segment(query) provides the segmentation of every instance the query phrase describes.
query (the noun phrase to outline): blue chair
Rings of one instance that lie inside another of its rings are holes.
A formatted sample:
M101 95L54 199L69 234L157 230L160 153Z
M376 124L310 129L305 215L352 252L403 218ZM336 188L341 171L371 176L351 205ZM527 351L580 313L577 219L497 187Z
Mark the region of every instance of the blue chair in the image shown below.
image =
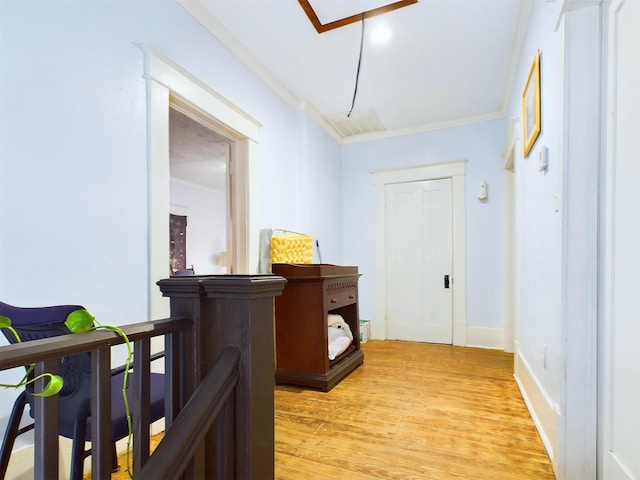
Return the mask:
M178 269L173 269L173 267L169 268L171 269L171 276L193 276L195 275L195 271L193 266L192 264L190 268Z
M66 357L60 363L59 372L65 383L59 395L59 435L72 439L71 480L82 480L84 459L91 454L91 449L85 450L85 442L91 442L91 417L90 406L91 374L90 355L89 352ZM71 334L64 322L69 314L84 307L76 305L63 305L38 308L23 308L13 306L0 302L0 315L9 318L13 327L18 333L22 341L27 341L63 335ZM25 406L29 405L31 418L33 418L33 388L30 384L20 394L14 403L0 451L0 478L4 478L15 441L18 436L34 428L33 423L20 429L20 424ZM128 436L128 426L124 401L122 397L122 389L125 367L120 367L112 370L111 385L111 427L114 471L119 470L115 446L115 442ZM161 419L164 415L164 375L152 373L150 387L151 393L150 417L152 422ZM9 343L17 343L17 340L7 328L2 330ZM134 380L135 372L129 372L129 385Z

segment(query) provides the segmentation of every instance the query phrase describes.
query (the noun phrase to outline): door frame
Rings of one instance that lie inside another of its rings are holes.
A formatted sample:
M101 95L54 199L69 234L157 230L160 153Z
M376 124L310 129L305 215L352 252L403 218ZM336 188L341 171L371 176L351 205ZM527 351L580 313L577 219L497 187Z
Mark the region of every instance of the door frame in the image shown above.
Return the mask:
M505 227L505 282L504 295L505 299L504 332L504 352L514 353L516 336L515 327L518 323L516 318L518 314L517 283L517 218L515 207L517 197L515 173L516 146L519 145L519 119L514 117L510 119L507 133L501 156L504 161L505 195L505 209L504 213Z
M156 286L157 280L168 277L170 192L169 141L169 108L175 108L227 137L230 141L232 172L229 202L231 206L231 227L228 231L228 257L234 273L253 273L251 266L258 267L258 205L256 196L250 193L257 191L257 143L261 124L153 47L145 46L148 112L149 178L148 182L149 218L149 318L163 318L169 316L169 303Z
M374 176L376 231L375 264L375 298L374 320L371 326L371 336L375 339L386 339L386 250L385 187L389 184L403 183L451 178L452 182L453 250L452 288L453 308L453 345L466 345L466 252L465 219L465 196L464 183L466 167L466 159L407 168L372 172Z
M618 454L620 439L617 434L616 420L625 419L633 412L615 407L617 397L623 395L616 387L616 374L628 381L633 381L628 373L622 374L625 365L614 354L618 348L620 340L636 342L638 338L620 336L625 316L618 314L617 296L616 291L621 285L617 276L617 259L628 258L624 251L620 251L617 238L620 233L617 226L629 220L628 213L621 218L617 207L620 203L618 180L623 174L617 169L624 161L626 149L618 149L618 131L626 126L619 116L619 79L625 78L625 72L620 71L625 60L620 55L620 50L628 49L628 43L619 41L624 25L620 25L621 16L629 14L622 9L631 2L624 0L610 0L602 3L602 69L601 126L600 182L599 241L598 245L600 261L598 274L599 294L597 334L598 367L597 376L597 453L596 462L598 478L632 478L636 472L625 471L625 457Z
M452 289L446 277L451 278L453 265L452 212L452 182L450 177L436 180L385 184L386 210L385 214L386 228L384 236L386 245L386 328L385 335L387 339L452 345L453 341L453 314ZM404 281L410 277L411 283ZM425 232L434 232L431 236Z

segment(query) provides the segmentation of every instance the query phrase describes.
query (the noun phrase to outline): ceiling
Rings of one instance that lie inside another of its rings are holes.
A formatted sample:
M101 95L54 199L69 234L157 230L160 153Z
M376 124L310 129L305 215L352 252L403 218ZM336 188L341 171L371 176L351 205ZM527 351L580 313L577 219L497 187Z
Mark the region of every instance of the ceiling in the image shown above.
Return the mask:
M227 160L229 156L229 140L184 114L174 109L170 109L169 120L170 173L172 177L213 190L220 192L224 192L226 188L226 178Z
M176 0L222 43L296 109L304 109L341 144L390 137L504 117L531 8L531 0L404 0L407 6L376 16L365 15L363 36L361 19L319 34L301 4L306 2L321 23L326 24L392 3L398 0L208 0ZM178 112L171 111L171 173L174 177L224 192L228 140ZM391 30L391 40L383 45L375 44L368 36L380 25ZM357 93L353 102L362 37L363 41Z
M348 116L354 96L363 24L359 21L321 33L317 32L298 0L177 0L230 50L295 108L305 109L339 142L346 143L407 134L488 120L502 117L509 98L531 6L531 0L423 0L374 17L365 17L362 53L357 92L352 113ZM372 9L398 0L307 0L323 23ZM374 44L368 35L383 24L391 30L391 40L383 45Z

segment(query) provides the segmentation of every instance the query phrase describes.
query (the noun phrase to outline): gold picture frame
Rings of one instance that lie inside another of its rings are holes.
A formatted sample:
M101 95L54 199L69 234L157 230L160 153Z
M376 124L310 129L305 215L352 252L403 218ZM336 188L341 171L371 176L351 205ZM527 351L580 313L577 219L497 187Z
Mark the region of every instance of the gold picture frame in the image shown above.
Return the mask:
M531 150L541 130L541 111L540 88L540 50L536 50L535 56L530 68L526 83L522 95L522 109L523 155L526 158Z

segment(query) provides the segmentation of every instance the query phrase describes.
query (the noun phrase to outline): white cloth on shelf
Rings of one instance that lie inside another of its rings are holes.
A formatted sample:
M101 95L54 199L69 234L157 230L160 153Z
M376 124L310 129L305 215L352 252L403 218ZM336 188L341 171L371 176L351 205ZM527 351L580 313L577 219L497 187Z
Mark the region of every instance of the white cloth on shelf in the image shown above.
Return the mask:
M328 356L330 360L333 360L346 350L353 341L353 336L349 326L340 315L334 314L328 314Z
M353 336L349 326L346 322L341 315L335 314L328 314L328 321L327 323L329 327L333 327L338 329L342 329L350 340L353 340Z

